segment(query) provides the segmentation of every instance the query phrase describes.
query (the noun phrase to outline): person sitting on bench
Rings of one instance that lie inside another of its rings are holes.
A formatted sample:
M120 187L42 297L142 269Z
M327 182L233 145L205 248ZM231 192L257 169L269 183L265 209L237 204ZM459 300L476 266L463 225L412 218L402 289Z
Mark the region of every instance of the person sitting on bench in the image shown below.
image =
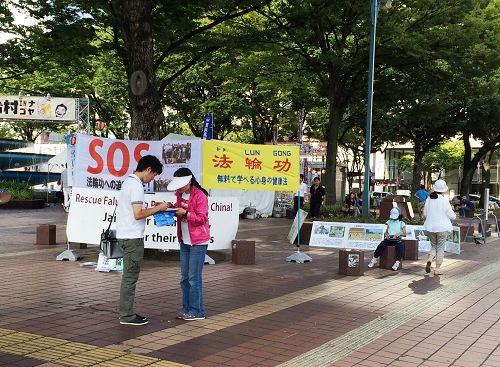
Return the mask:
M368 266L370 269L379 263L379 258L387 246L396 246L396 260L391 270L397 271L400 267L404 250L402 238L406 236L406 224L402 221L402 217L399 208L391 208L389 220L386 223L385 238L377 247L373 257Z
M463 196L462 197L462 204L459 210L459 214L461 217L465 217L467 212L474 212L475 208L473 202L465 195Z

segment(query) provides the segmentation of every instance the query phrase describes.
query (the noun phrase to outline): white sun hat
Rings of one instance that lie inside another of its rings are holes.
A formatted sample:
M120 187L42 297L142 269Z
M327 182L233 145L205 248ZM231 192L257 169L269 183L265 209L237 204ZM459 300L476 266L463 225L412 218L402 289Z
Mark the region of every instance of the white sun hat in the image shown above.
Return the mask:
M172 181L167 185L167 190L172 191L174 191L179 189L185 186L191 181L192 177L192 174L188 176L178 177L174 177Z
M400 212L399 208L395 208L397 207L391 209L389 218L392 219L398 219L400 214Z
M448 187L445 181L441 179L438 179L434 184L434 190L439 193L443 193L448 191Z

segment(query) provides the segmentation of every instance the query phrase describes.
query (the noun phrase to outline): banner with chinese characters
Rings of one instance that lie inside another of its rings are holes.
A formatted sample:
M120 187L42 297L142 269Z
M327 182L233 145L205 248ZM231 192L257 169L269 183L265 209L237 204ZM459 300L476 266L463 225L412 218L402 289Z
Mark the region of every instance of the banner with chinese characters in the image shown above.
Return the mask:
M111 221L111 229L115 229L116 215L113 215L115 207L118 203L120 193L116 191L100 190L84 188L74 188L72 192L71 203L66 230L68 241L78 243L99 244L100 234L107 229ZM239 204L237 198L227 197L209 197L209 220L211 237L208 248L210 250L217 250L230 249L237 232L239 221ZM168 250L179 250L176 224L158 227L153 216L146 218L146 226L144 235L145 247L148 248ZM175 202L175 197L173 193L163 193L145 194L145 207L151 207L158 201Z
M377 246L384 238L385 224L352 223L332 222L326 222L314 221L309 243L310 246L316 246L336 248L344 248L368 250L375 250ZM430 251L431 247L430 241L422 226L408 225L406 227L407 236L403 239L415 240L419 240L419 252L426 252ZM445 243L445 251L456 254L460 254L460 232L458 227L453 227Z
M297 191L299 186L300 165L299 160L299 146L265 145L243 144L209 140L204 140L203 145L203 185L208 188L227 189L284 191Z
M47 97L25 96L0 96L0 119L27 120L42 120L59 122L76 123L78 114L77 109L76 99L72 98Z
M174 171L181 167L188 167L201 183L201 139L197 139L154 141L137 141L110 139L81 134L77 134L75 145L76 155L74 165L74 177L73 186L78 187L96 188L107 190L120 190L122 184L126 177L134 171L140 158L145 155L155 155L163 164L163 173L155 177L154 181L147 191L165 191L168 184L172 178Z

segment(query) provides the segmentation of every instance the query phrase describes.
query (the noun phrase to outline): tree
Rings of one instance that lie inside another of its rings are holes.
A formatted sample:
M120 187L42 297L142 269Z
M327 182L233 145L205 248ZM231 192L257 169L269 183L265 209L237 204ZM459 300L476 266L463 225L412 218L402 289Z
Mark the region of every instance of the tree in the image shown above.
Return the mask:
M121 59L128 84L128 111L131 120L130 137L136 139L159 139L160 126L164 120L162 100L166 87L200 60L227 44L231 34L218 35L216 31L217 27L226 21L246 14L260 7L267 1L239 1L225 0L195 3L182 1L171 1L166 6L163 2L151 0L112 0L107 3L94 0L45 0L34 2L23 2L22 6L39 22L35 26L19 28L18 33L20 42L10 50L4 49L3 55L9 55L9 60L15 59L14 67L9 67L7 79L23 73L27 74L39 67L41 63L33 63L33 50L48 50L39 54L41 58L77 61L114 50ZM17 0L8 0L8 4L17 4ZM110 37L100 37L107 32ZM88 74L81 69L81 74Z

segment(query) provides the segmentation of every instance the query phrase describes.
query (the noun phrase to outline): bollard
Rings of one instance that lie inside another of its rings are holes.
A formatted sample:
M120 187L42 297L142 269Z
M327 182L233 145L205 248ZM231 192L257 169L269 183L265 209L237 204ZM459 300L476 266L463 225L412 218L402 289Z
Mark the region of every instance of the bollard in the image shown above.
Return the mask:
M396 250L395 246L387 246L380 257L380 268L392 270L392 266L393 266L396 260ZM403 267L403 261L401 261L400 265L400 269L404 268Z
M339 249L339 273L344 275L355 276L359 276L364 274L364 252L360 250L344 249Z
M404 250L404 254L403 256L404 260L418 260L418 245L419 241L417 240L410 240L404 239L403 242Z
M48 224L42 224L37 227L36 238L36 245L55 245L56 243L56 225Z
M232 240L232 263L240 265L255 265L255 241L243 240Z

